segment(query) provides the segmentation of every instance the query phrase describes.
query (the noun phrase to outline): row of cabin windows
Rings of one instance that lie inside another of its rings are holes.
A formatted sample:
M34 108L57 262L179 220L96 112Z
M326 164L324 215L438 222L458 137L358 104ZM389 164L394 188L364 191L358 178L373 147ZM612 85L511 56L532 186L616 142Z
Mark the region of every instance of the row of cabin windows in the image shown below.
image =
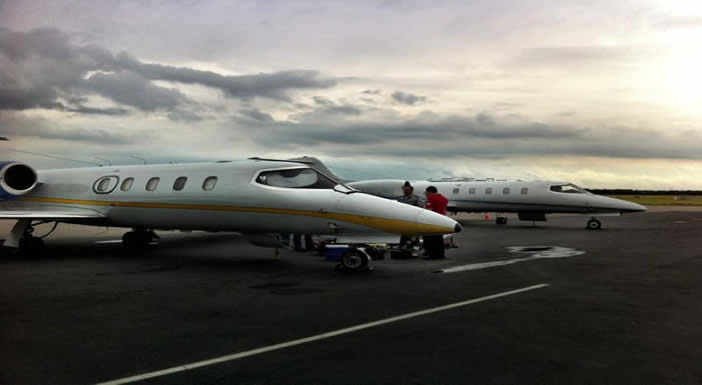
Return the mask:
M502 193L503 195L507 195L511 194L511 188L507 187L502 189ZM487 187L484 191L485 195L490 195L494 192L492 187ZM469 188L468 192L470 196L471 195L475 195L477 192L477 188ZM523 195L527 195L528 193L528 188L524 187L520 189L520 194ZM454 188L453 191L454 194L458 194L461 190L458 188Z
M95 192L102 194L106 194L112 192L116 186L118 179L116 176L111 176L107 177L102 177L95 186ZM211 191L215 188L218 178L215 176L210 176L203 181L202 188L203 191ZM188 178L184 176L176 178L172 187L174 191L181 191L185 188ZM152 177L147 182L145 186L145 191L155 191L159 185L160 179L159 177ZM120 190L126 192L131 190L134 184L135 179L132 177L128 177L121 182Z

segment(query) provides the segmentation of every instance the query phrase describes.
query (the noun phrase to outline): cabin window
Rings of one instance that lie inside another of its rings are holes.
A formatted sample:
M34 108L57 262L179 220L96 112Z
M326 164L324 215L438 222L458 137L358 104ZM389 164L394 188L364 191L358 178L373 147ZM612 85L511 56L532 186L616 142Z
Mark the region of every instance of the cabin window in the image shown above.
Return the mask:
M489 187L485 189L485 194L487 195L491 195L493 190L491 187Z
M586 191L572 184L565 184L561 185L558 185L550 186L550 191L559 193L578 194L583 194L587 193Z
M122 183L120 189L125 192L130 190L132 187L134 182L134 178L133 178L129 177L131 178L126 178Z
M503 188L502 192L504 196L505 195L509 195L510 193L510 188L506 187L508 188Z
M476 188L469 188L469 193L470 195L474 195L476 192Z
M175 181L173 187L174 190L177 191L182 191L184 188L187 181L187 177L178 177Z
M256 182L263 185L285 188L323 189L332 189L338 184L326 177L320 174L313 169L307 168L299 168L297 169L290 169L266 171L261 172L256 178Z
M209 176L211 177L207 177L203 183L202 188L205 191L210 191L214 190L215 187L217 182L217 177L215 176Z
M528 193L528 188L524 187L523 189L522 187L520 191L521 195L527 195Z
M149 179L146 185L146 190L148 191L152 191L156 190L160 180L160 178L156 177L154 177Z
M458 194L460 192L460 188L454 188L452 192L454 193L452 194Z
M106 176L100 178L94 183L93 188L94 192L101 194L107 194L112 192L116 187L118 185L119 179L117 176Z

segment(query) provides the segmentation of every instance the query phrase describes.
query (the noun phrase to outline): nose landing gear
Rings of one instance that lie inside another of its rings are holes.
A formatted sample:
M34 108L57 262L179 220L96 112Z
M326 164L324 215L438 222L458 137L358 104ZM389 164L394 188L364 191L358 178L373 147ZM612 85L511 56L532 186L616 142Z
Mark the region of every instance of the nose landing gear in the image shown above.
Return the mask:
M592 218L587 222L586 229L591 230L600 230L602 226L600 221L595 218Z
M153 240L159 238L154 232L150 230L139 229L137 230L131 231L124 234L122 238L123 245L130 249L142 249L148 246Z

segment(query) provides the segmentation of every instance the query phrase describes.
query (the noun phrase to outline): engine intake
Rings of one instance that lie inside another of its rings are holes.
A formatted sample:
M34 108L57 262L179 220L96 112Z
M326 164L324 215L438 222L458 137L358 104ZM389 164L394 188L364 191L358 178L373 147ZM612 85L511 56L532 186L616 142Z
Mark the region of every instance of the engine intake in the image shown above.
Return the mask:
M22 196L30 192L36 187L38 179L36 171L31 167L23 163L15 162L0 162L0 200L6 200Z

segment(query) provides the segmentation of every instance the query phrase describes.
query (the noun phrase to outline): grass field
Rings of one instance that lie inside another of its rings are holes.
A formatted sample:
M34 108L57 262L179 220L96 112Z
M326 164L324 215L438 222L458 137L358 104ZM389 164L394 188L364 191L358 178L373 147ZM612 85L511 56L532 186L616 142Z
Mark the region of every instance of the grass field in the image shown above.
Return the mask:
M682 195L678 196L668 195L609 195L614 198L625 200L648 206L660 205L671 206L702 206L702 196L698 195Z

